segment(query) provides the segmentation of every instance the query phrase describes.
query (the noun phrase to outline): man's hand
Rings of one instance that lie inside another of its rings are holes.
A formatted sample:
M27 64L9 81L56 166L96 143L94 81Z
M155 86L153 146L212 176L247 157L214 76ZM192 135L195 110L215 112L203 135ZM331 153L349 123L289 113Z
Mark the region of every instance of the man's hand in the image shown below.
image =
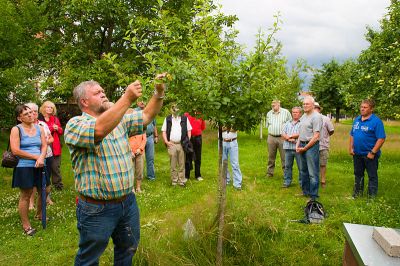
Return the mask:
M142 95L142 87L140 81L136 80L136 81L130 84L126 89L125 94L127 95L131 102L133 102Z
M296 147L296 152L299 153L303 153L307 150L303 147Z
M154 137L154 143L157 144L158 142L158 136Z
M356 155L355 154L353 148L349 148L349 154L352 156Z
M167 147L168 148L169 148L174 144L170 141L166 141L168 142L165 142L165 144Z
M373 153L369 152L367 155L367 158L372 160L373 158L374 160L375 155Z
M163 81L169 74L167 72L163 72L165 73L157 74L155 78L156 80L155 85L155 89L156 89L158 94L162 95L164 93L165 87L165 83Z

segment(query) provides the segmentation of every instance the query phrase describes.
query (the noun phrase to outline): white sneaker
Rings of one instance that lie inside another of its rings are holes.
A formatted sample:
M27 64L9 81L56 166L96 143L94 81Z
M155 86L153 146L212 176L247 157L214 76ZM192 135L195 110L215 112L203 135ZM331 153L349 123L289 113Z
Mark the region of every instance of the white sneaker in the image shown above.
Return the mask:
M201 177L198 177L197 180L198 181L202 181L205 180Z

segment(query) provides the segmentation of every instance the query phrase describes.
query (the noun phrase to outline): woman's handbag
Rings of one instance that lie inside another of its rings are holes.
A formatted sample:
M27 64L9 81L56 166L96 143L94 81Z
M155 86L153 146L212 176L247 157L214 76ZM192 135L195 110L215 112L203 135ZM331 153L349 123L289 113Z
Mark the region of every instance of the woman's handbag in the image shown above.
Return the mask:
M9 150L7 150L3 152L2 159L2 164L1 162L2 167L11 168L13 168L17 166L19 161L19 159L17 156L13 155L11 151Z
M17 166L19 161L19 158L13 154L12 153L10 150L10 140L8 144L7 150L3 152L2 159L2 164L1 162L2 167L11 168L13 168ZM20 134L20 130L18 126L17 127ZM21 134L20 135L21 137Z

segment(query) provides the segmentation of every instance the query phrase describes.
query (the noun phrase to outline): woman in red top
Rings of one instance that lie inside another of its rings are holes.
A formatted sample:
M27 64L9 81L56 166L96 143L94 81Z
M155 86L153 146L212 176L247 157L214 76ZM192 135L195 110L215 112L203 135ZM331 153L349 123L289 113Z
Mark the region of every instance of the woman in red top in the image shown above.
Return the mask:
M43 116L46 123L47 124L54 139L52 146L53 157L53 161L51 166L52 172L52 183L55 189L62 190L63 188L62 178L60 169L62 148L61 147L60 136L64 133L59 120L56 115L57 111L56 107L54 103L50 101L45 101L40 108L40 112Z

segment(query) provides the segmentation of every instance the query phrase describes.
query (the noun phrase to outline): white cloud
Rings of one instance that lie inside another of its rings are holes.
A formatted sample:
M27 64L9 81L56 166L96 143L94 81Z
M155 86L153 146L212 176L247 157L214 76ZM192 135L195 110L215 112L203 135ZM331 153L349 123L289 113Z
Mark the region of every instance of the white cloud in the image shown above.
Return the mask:
M390 0L290 0L218 0L222 7L222 12L226 14L236 14L240 20L235 24L235 28L239 30L238 42L244 44L250 49L254 46L256 34L260 28L265 31L272 26L274 20L273 16L280 12L283 23L279 32L276 37L283 45L283 53L292 64L297 58L304 58L312 65L317 66L334 58L341 60L351 57L355 58L364 49L369 46L364 37L367 25L377 29L380 21L387 12L387 8L390 4Z

